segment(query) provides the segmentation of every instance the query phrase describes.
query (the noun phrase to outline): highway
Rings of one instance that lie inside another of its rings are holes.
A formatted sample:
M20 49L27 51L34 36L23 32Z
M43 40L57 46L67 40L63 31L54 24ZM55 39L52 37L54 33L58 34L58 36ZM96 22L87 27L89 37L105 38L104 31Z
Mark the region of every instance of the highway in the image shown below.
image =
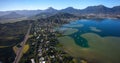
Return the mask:
M21 47L19 48L18 48L15 59L13 62L14 63L19 63L20 60L23 54L23 52L22 52L25 45L28 39L31 28L32 24L30 24L27 32L24 39L21 43Z

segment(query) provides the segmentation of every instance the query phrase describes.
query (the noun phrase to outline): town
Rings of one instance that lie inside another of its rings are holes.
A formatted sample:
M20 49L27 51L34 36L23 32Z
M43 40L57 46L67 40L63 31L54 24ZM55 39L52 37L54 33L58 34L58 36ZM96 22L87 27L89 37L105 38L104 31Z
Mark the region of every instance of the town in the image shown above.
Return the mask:
M28 39L27 44L29 44L30 47L27 53L24 54L20 61L20 63L74 63L76 62L74 58L65 52L64 51L62 48L62 43L61 45L57 39L58 36L62 36L61 33L58 32L53 29L52 26L53 24L46 23L42 22L44 23L39 22L35 22L32 27L31 30L31 34L30 32L31 37Z

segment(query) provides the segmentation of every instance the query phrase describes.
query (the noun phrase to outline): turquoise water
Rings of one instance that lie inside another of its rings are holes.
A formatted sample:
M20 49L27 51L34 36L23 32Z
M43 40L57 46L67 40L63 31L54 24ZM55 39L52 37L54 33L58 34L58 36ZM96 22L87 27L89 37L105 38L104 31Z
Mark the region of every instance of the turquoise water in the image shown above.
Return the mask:
M82 35L80 34L89 33L95 33L103 37L112 36L116 37L120 37L120 19L104 19L100 20L88 19L90 20L84 19L80 19L82 20L78 20L70 22L69 24L64 24L63 27L62 25L60 29L64 29L69 28L78 29L78 32L76 32L72 34L68 35L69 36L73 38L76 44L82 47L88 48L89 47L90 47L87 40L79 35Z

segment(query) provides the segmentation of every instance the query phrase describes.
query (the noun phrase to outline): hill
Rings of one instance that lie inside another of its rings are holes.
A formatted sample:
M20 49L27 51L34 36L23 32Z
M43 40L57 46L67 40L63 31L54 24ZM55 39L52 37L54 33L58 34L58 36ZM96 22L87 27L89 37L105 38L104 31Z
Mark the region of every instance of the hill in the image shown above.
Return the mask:
M64 9L58 10L51 7L47 8L49 9L41 10L23 10L9 11L0 11L0 22L3 21L1 22L6 22L15 21L17 18L17 22L18 20L31 19L35 19L46 18L54 15L60 13L58 14L63 13L67 13L72 14L76 16L81 16L79 17L83 16L89 18L89 17L92 18L90 17L95 18L93 17L100 18L108 18L106 17L111 18L120 18L120 6L115 6L111 8L107 7L103 5L98 5L96 6L88 6L87 8L83 9L76 9L72 7L68 7ZM67 18L69 17L69 15L65 14L60 16L64 17L63 16ZM13 20L8 20L10 19L15 19ZM58 18L60 15L57 15Z
M16 13L17 12L12 12L8 14L0 17L0 19L12 19L24 17L24 16L21 15Z

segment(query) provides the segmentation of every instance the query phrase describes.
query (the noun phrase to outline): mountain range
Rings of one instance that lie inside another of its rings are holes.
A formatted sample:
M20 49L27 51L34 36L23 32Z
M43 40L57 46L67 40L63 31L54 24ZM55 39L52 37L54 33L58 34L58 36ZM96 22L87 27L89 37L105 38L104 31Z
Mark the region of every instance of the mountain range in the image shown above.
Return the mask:
M9 19L18 18L25 17L21 15L16 13L17 12L11 12L11 13L1 16L0 19Z
M99 5L97 6L88 6L87 8L83 9L76 9L72 7L68 7L64 9L58 10L51 7L47 8L49 9L41 10L22 10L8 11L0 11L0 20L3 19L11 19L24 17L33 18L44 18L52 16L56 14L57 13L62 13L60 12L72 14L77 16L86 15L92 15L90 14L99 15L110 15L108 16L116 15L120 15L120 6L115 6L111 8L107 7L103 5Z
M27 16L31 16L41 13L46 13L44 12L51 13L63 12L75 14L73 13L85 14L89 14L91 13L96 14L100 14L100 13L104 14L102 13L107 14L120 14L120 6L115 6L111 8L107 7L103 5L99 5L97 6L88 6L87 8L83 9L76 9L72 7L68 7L64 9L58 10L55 9L51 7L47 8L49 9L41 10L22 10L8 11L0 11L0 16L2 16L8 14L12 12L15 12L22 15Z

